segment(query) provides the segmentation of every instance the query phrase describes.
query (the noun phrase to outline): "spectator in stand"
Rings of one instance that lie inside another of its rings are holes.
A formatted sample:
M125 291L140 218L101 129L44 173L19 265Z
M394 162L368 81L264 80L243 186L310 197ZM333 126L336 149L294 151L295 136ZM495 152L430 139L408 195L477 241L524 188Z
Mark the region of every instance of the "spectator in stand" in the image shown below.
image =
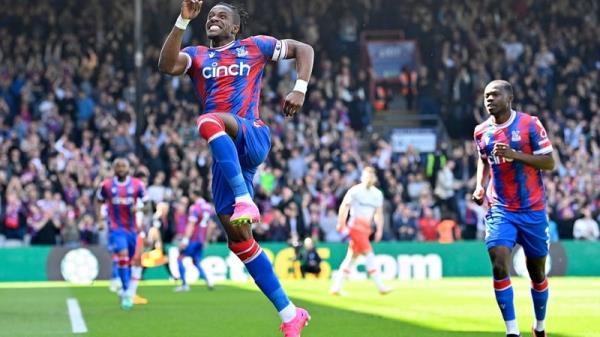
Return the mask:
M417 224L417 219L415 218L411 209L405 205L399 204L393 214L392 223L392 227L394 232L397 239L401 241L412 241L416 239L419 235Z
M575 221L573 231L573 238L580 240L597 241L600 237L600 232L598 223L594 220L592 216L591 205L587 205L582 211L583 215L582 217Z
M430 208L424 208L421 216L419 217L418 222L420 237L421 241L436 241L438 238L438 230L437 232L439 221L434 216L434 211Z
M460 215L457 198L454 191L460 187L459 182L457 182L454 176L455 162L452 160L448 160L442 169L438 172L438 176L434 192L438 202L442 207L442 212L452 212L453 216L458 218Z
M438 242L443 243L452 243L458 240L462 239L461 234L461 230L459 225L456 220L455 215L451 214L445 217L438 225L437 231L439 237Z
M391 225L400 203L423 214L422 208L433 207L434 218L439 219L439 208L432 205L431 190L435 191L438 172L450 160L455 161L454 177L464 188L455 189L460 226L469 218L469 203L463 197L473 186L475 154L470 132L482 112L480 104L484 85L494 78L507 78L514 84L521 110L541 118L554 145L558 169L545 175L549 208L561 239L572 238L576 214L589 204L596 213L600 208L600 48L597 1L558 2L546 7L533 2L516 7L510 2L497 3L466 0L460 3L378 0L323 1L294 3L294 10L302 14L307 30L293 31L288 8L271 1L252 1L253 19L247 29L253 34L263 32L267 26L272 34L315 41L315 67L304 108L293 121L283 119L277 111L295 71L289 64L281 64L265 74L260 117L272 128L273 148L260 172L256 200L265 210L293 199L298 209L297 219L306 229L301 236L313 236L316 213L326 241L338 241L340 236L328 231L327 218L364 165L377 166L381 188L392 205L385 215ZM212 179L207 145L195 132L195 120L199 113L190 80L163 77L155 71L163 30L154 28L172 24L165 21L173 9L168 2L147 1L143 5L147 37L144 51L142 109L146 125L136 137L135 84L135 69L131 54L133 16L126 0L111 0L109 7L97 0L83 2L57 1L13 2L0 13L0 229L1 234L21 241L33 231L25 219L38 217L32 205L37 204L63 231L72 210L76 223L81 224L95 186L109 174L110 161L118 154L127 155L132 163L148 166L150 180L157 188L154 200L170 203L163 237L168 244L175 233L175 205L193 189L200 189L207 200ZM407 38L418 41L422 61L415 81L410 80L407 93L415 96L414 106L423 113L440 115L450 136L435 153L394 153L387 139L370 132L371 110L379 98L378 110L404 93L375 86L371 92L370 72L358 61L359 37L364 30L401 29ZM270 236L273 225L265 235L285 242L292 235L284 230ZM412 13L410 20L396 20L390 8ZM506 25L497 35L496 17L509 18ZM91 229L80 232L80 239L87 243L86 232L96 233L96 220ZM330 13L341 13L342 20L333 20ZM305 204L316 209L305 216ZM224 240L216 230L214 238Z

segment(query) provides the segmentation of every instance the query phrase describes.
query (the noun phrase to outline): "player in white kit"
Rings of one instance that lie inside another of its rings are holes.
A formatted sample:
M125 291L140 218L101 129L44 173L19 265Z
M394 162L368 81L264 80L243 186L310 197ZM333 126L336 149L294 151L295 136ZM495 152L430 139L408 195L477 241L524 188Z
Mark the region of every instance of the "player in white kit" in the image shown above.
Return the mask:
M374 240L378 243L381 239L384 225L383 208L383 193L374 186L377 180L375 170L371 167L367 167L362 171L361 182L350 188L344 197L339 209L337 230L343 233L348 233L350 237L348 251L334 278L330 292L335 295L341 295L342 285L354 267L360 254L366 257L366 268L370 277L375 283L380 293L385 295L392 290L383 284L375 264L375 257L369 239L372 230L370 225L375 221L376 229Z

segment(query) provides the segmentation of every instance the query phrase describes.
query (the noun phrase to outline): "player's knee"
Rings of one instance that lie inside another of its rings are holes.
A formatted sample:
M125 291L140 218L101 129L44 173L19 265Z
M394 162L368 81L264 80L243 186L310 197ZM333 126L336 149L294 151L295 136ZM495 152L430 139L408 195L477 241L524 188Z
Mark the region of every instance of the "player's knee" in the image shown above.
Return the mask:
M546 277L545 272L545 265L541 265L537 264L533 265L528 264L527 266L528 268L528 272L531 279L534 283L538 283L542 282L545 278Z
M500 260L502 259L498 259L493 261L493 274L496 279L502 279L508 277L509 273L508 267L504 260Z
M130 260L128 256L119 256L118 261L118 266L121 267L126 267L130 265Z
M197 127L200 134L203 139L209 141L215 137L221 135L225 134L225 125L221 118L219 118L217 114L213 113L208 113L200 116L197 120Z

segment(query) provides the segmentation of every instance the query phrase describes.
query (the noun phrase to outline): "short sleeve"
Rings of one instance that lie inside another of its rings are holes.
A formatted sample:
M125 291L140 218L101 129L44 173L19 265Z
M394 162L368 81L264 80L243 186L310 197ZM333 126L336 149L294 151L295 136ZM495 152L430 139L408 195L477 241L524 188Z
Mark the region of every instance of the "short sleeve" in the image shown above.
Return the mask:
M352 202L355 198L356 189L355 186L352 186L347 192L345 197L343 198L346 200L350 203L352 203Z
M273 37L264 35L260 35L251 37L252 40L258 47L265 59L272 61L277 61L285 59L287 52L287 44L284 40L279 40Z
M382 207L384 202L384 200L383 193L379 190L378 189L378 194L377 203L378 207Z
M487 159L487 155L485 151L485 146L484 142L483 135L478 135L476 132L474 135L474 144L476 148L478 154L480 158L485 159Z
M146 190L142 182L139 182L138 189L137 197L143 202L147 202L148 201L148 197L146 191Z
M195 57L197 53L197 47L191 46L189 46L184 48L179 52L187 56L188 63L187 64L184 73L188 74L192 72L198 68L198 63L194 60L196 59Z
M210 204L206 203L204 203L202 207L202 211L209 214L210 215L212 215L212 208Z
M553 150L553 148L546 131L540 120L536 117L532 117L532 122L530 126L530 139L532 150L534 155L542 155L551 153Z
M104 184L101 184L98 189L96 193L96 198L100 201L105 201L106 199L106 193L104 188Z
M189 213L188 220L188 222L192 222L196 223L199 219L199 215L195 207L194 208L193 207Z

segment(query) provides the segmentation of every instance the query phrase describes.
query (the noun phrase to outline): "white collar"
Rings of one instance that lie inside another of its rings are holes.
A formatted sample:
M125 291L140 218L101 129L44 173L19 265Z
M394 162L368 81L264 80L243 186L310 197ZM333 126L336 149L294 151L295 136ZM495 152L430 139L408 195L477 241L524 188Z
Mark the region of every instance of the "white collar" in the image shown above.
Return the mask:
M236 41L234 38L234 40L227 44L223 46L215 48L209 48L215 50L220 52L229 48L234 45Z
M510 125L512 124L516 117L516 112L515 110L511 110L511 114L508 120L505 122L501 124L496 124L492 118L492 123L490 123L496 127L496 128L501 129L505 128Z
M113 179L114 183L121 186L129 184L130 180L131 180L131 176L127 176L124 182L121 182L117 179L119 178L115 176Z

